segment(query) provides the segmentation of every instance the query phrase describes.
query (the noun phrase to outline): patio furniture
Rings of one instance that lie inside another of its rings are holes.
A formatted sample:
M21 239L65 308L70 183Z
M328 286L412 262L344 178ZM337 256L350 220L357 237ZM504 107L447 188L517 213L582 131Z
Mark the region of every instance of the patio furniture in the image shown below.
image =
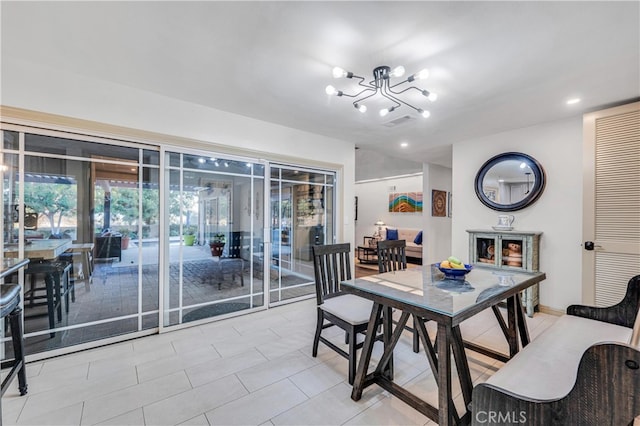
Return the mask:
M75 289L73 284L70 279L71 271L71 264L67 262L56 260L54 261L42 260L38 262L31 262L25 272L25 282L29 276L29 289L24 291L25 307L34 307L46 304L50 330L55 328L55 313L57 312L58 321L62 321L62 300L64 297L65 303L65 311L68 315L69 309L69 294L75 303ZM45 286L38 286L38 275L42 275ZM51 332L49 337L54 337L56 332ZM45 299L45 302L36 302L40 299ZM26 319L31 316L25 316Z
M109 235L105 236L95 236L95 254L94 258L102 260L116 258L120 261L122 260L122 236L118 235Z
M221 290L221 285L225 280L225 276L229 277L232 282L235 282L236 277L240 277L240 283L241 287L244 287L244 260L240 258L219 258L211 260L214 262L214 269L212 279L218 281L218 289Z
M1 385L0 396L4 395L15 376L18 376L18 384L20 395L25 395L27 392L27 383L24 353L23 334L20 301L20 285L16 284L2 284L0 287L0 318L3 320L8 317L10 327L13 353L13 359L2 361L1 368L6 375ZM3 261L0 276L1 279L14 273L29 263L29 260L18 260L12 259ZM4 371L6 369L11 369L8 371Z

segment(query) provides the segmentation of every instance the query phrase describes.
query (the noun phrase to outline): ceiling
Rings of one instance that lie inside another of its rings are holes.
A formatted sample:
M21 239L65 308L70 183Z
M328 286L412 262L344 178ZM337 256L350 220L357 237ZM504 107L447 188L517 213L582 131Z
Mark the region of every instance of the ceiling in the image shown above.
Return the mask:
M392 153L400 158L449 165L453 142L573 116L640 96L640 2L216 2L15 2L2 1L2 62L14 58L144 90L238 114L352 142L361 148ZM429 67L431 78L419 82L422 88L438 93L439 99L431 104L419 95L419 106L431 111L431 117L425 120L405 106L383 118L378 115L373 102L365 115L354 109L349 98L325 95L324 87L330 84L347 91L349 81L332 79L332 67L339 66L370 79L373 67L404 65L408 75ZM408 114L411 120L389 128L385 123ZM583 101L569 106L566 100L577 97ZM399 149L400 142L408 142L408 148Z

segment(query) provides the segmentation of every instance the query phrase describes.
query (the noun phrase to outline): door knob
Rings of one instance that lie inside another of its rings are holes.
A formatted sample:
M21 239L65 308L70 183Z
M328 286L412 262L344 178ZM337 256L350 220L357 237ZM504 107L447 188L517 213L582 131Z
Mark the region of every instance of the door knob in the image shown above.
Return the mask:
M590 241L586 241L585 243L584 241L584 246L585 250L591 251L595 249L596 248L602 248L602 246L594 243L595 242Z

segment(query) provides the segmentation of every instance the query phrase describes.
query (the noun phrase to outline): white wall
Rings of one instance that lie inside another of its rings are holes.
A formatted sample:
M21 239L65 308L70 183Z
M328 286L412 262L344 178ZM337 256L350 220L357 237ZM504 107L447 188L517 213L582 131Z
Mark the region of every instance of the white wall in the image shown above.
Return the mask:
M210 143L253 151L257 158L271 158L275 155L299 158L302 165L307 161L332 163L343 167L343 174L339 176L339 182L344 183L343 192L338 194L337 206L338 218L337 230L339 240L354 241L353 210L355 170L354 144L213 109L137 89L38 66L13 58L3 58L0 103L3 105L137 129L188 138Z
M358 198L358 219L356 223L356 245L362 244L364 236L371 236L377 228L374 224L377 220L381 220L391 227L397 227L419 229L423 229L423 263L434 263L451 256L451 217L431 217L431 190L435 189L450 192L452 188L452 176L451 169L433 164L423 164L423 174L414 176L396 177L360 182L356 182L355 193ZM390 192L411 192L414 191L423 191L423 213L394 213L388 212L388 196Z
M424 185L425 191L424 190L423 260L423 264L427 264L439 262L447 258L452 255L451 245L452 231L452 219L448 215L445 217L435 217L431 215L432 195L432 190L437 190L446 191L448 195L452 192L452 169L437 165L429 164L423 164Z
M540 286L540 300L542 305L563 311L569 304L581 302L582 184L582 116L525 128L458 143L453 146L453 192L454 196L452 250L468 260L468 235L466 229L487 229L496 224L498 213L482 205L475 194L474 183L476 173L485 161L497 154L510 151L523 152L535 158L545 170L547 181L546 187L540 198L531 206L513 213L515 217L514 227L519 230L542 231L540 263L540 270L546 272L547 278Z
M374 223L381 219L387 226L395 228L402 228L423 229L422 213L393 213L388 211L389 192L418 192L423 191L423 186L422 174L413 176L401 177L395 177L355 183L355 194L358 198L358 219L356 223L355 241L357 245L363 245L363 236L371 236L377 229Z
M392 156L392 151L383 153L362 148L358 148L355 153L356 169L356 182L398 176L403 176L416 174L422 172L422 163L398 158Z

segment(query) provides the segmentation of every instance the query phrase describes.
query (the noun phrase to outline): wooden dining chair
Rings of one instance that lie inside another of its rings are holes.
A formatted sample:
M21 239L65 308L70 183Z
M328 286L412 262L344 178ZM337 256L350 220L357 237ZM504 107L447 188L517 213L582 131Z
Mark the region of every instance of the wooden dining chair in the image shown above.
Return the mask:
M403 270L407 268L406 253L406 240L384 240L378 242L377 248L378 266L379 273L384 273L394 271ZM413 338L413 350L415 353L419 353L419 335L416 329L414 320L414 327L405 326L405 329L412 332Z
M406 251L406 240L383 240L378 242L377 250L378 252L378 265L379 273L383 273L392 271L403 270L407 268Z
M329 245L312 245L313 255L315 282L317 301L317 323L313 345L312 356L317 357L319 341L323 343L348 360L348 376L349 384L353 384L356 372L356 350L362 347L363 342L357 343L357 333L365 334L373 305L372 301L351 294L343 293L340 288L340 281L352 279L350 260L350 243ZM332 326L337 326L345 331L348 344L348 352L344 350L323 336L321 331Z

